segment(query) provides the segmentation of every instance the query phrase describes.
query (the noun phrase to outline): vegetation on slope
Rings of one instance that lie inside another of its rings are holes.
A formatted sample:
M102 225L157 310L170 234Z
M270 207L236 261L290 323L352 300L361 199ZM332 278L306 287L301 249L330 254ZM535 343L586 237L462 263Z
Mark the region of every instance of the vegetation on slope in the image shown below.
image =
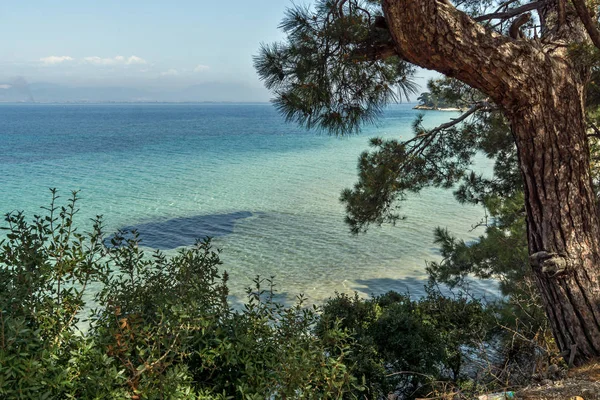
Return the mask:
M73 226L78 204L76 194L63 206L58 205L55 191L44 216L35 216L31 223L20 213L5 216L6 239L0 244L0 394L3 398L46 399L155 399L296 398L385 398L391 393L403 399L443 391L472 393L513 383L513 373L501 376L508 369L486 362L489 373L476 377L468 373L474 354L485 354L491 340L506 340L508 352L497 360L502 362L532 355L546 342L538 340L545 326L525 312L519 314L515 304L522 306L523 302L486 304L463 295L444 298L432 283L425 298L419 299L393 292L368 300L337 294L321 308L307 305L302 297L292 306L274 302L273 281L256 278L242 310L233 310L228 301L227 273L222 271L218 253L207 240L170 258L160 253L144 254L135 232L118 232L108 242L99 217L89 233L81 233ZM499 328L510 325L518 335Z

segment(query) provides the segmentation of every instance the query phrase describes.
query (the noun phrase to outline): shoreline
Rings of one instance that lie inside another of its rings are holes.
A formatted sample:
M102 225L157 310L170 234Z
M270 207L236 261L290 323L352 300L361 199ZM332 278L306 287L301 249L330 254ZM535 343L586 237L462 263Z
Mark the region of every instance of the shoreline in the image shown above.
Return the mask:
M461 112L466 110L460 108L454 107L439 107L441 108L431 107L422 105L418 105L414 107L413 108L413 109L418 110L439 111L452 112Z

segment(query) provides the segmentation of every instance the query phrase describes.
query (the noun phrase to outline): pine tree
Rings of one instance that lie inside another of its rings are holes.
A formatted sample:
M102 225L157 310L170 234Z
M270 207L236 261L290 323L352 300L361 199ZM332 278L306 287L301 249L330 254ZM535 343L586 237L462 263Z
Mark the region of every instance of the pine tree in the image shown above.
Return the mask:
M263 47L255 61L258 72L275 95L275 103L288 120L342 134L358 130L361 124L376 119L385 105L398 99L394 87L405 93L415 90L411 80L414 65L438 71L452 78L441 90L446 90L446 98L466 99L468 110L460 118L428 131L415 122L415 137L406 141L373 140L373 150L360 156L358 184L341 195L347 206L349 224L354 232L364 231L370 224L397 220L396 204L406 193L434 185L448 188L471 179L470 188L486 183L467 174L474 154L493 138L494 124L488 125L485 119L504 118L511 134L495 137L514 151L498 153L508 178L519 176L525 206L529 264L560 350L574 352L576 365L600 356L600 227L595 188L592 183L589 134L600 135L590 108L597 107L598 92L595 83L598 67L600 40L595 2L580 0L544 0L521 2L499 2L492 0L466 0L453 3L447 0L318 0L313 8L291 8L282 24L288 39L283 43ZM465 200L479 191L463 190ZM472 118L482 122L458 125ZM499 182L495 190L510 190Z

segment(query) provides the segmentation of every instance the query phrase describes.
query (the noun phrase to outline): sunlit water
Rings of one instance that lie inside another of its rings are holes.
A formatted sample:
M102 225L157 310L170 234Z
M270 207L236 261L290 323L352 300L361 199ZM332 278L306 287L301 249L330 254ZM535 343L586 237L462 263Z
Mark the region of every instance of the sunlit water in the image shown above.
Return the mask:
M358 292L362 295L379 294L389 290L408 291L413 295L423 295L426 261L440 260L432 239L435 226L447 227L464 239L471 240L482 232L470 230L484 216L481 208L457 204L450 191L431 189L410 197L402 206L401 213L408 218L395 226L374 227L365 235L351 236L344 222L344 207L339 201L340 192L355 182L358 155L368 148L369 137L406 138L411 136L411 123L417 114L408 104L389 108L378 126L366 128L360 135L338 138L307 131L285 123L270 105L157 105L0 105L0 213L23 209L31 216L50 201L49 187L57 187L65 200L71 190L79 190L81 198L79 220L84 227L94 215L102 214L108 231L135 226L140 232L145 246L171 253L180 247L193 244L196 238L213 235L215 245L223 250L224 268L230 273L232 294L241 297L254 276L274 277L279 291L290 299L302 292L312 301L319 302L337 292ZM433 126L453 117L454 113L426 112L425 125ZM478 291L494 290L491 285L479 284ZM488 163L483 159L476 168L485 169Z

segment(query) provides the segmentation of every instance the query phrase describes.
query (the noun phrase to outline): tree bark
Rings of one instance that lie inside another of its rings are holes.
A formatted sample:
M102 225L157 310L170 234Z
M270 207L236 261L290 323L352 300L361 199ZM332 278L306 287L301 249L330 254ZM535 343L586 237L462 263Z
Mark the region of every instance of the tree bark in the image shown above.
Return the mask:
M600 356L600 229L597 203L589 171L589 152L584 111L585 87L589 71L571 64L564 46L544 45L538 41L511 38L486 30L468 16L447 3L437 0L383 0L383 8L398 54L412 63L454 77L487 94L499 105L510 122L518 151L520 166L524 179L529 249L533 271L556 340L561 351L569 350L576 344L575 365ZM582 29L570 20L570 35L581 35Z

